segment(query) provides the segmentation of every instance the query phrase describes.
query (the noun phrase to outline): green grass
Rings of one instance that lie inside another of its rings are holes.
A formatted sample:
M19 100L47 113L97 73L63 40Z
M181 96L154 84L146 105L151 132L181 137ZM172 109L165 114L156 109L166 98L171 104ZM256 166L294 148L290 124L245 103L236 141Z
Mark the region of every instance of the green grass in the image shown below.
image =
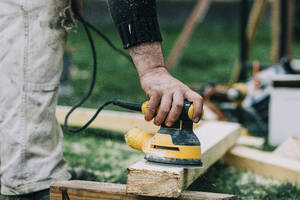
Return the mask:
M280 184L279 182L256 175L248 171L242 171L234 169L220 163L216 163L203 175L196 181L191 185L189 189L194 190L212 192L232 194L236 195L241 199L253 200L254 199L277 200L295 200L300 199L300 190L294 186L288 183Z
M129 146L125 144L123 137L119 137L118 135L111 137L112 132L106 132L102 130L90 129L84 133L71 135L72 134L65 134L64 147L64 156L71 168L72 167L79 167L89 169L94 171L97 176L92 178L91 180L96 181L110 182L117 183L126 183L126 167L138 160L143 158L143 154L130 148Z

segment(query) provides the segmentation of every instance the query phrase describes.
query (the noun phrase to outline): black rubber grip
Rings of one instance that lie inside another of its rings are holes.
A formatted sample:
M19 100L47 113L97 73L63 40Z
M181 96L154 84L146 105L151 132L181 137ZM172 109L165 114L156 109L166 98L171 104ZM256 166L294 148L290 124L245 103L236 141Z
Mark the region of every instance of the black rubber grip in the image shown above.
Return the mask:
M142 105L141 104L128 102L122 101L119 99L115 99L113 102L113 104L121 107L124 108L136 111L140 111L141 113L141 109Z

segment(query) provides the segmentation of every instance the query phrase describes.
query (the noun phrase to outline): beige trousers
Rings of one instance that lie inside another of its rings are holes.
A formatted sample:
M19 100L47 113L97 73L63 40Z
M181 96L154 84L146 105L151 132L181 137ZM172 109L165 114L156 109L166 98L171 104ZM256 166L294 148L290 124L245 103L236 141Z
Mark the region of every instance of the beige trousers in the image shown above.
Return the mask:
M7 195L17 195L30 193L48 188L50 183L57 180L68 180L71 176L67 171L67 166L62 156L63 135L60 127L55 117L55 109L57 101L57 93L62 67L63 48L66 37L66 31L73 22L71 15L69 0L0 0L0 159L1 193Z

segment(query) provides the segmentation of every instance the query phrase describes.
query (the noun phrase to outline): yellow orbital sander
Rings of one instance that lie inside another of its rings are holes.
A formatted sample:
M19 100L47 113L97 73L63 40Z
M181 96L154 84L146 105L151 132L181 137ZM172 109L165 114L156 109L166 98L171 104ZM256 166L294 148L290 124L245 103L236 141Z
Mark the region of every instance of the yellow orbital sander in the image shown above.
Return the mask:
M127 132L125 139L128 145L135 149L139 150L145 153L145 159L148 161L176 165L183 165L189 167L202 167L201 154L201 146L199 140L193 131L193 123L192 119L194 111L194 106L189 102L185 101L183 107L182 112L177 122L170 127L168 127L164 124L162 124L158 132L154 134L146 133L142 131L137 128L134 128ZM113 104L126 108L131 110L140 111L145 115L149 102L147 101L141 104L130 103L118 100L114 100Z
M171 127L168 127L163 123L157 133L153 134L144 132L136 128L131 129L125 136L127 144L133 148L141 151L145 153L145 159L148 161L182 166L195 168L202 167L201 154L201 148L199 140L193 131L193 123L192 119L194 112L194 108L193 104L187 101L184 101L184 105L179 118ZM71 108L65 118L65 127L69 132L76 133L86 129L95 119L100 112L107 106L111 104L132 110L139 111L145 114L149 103L148 100L142 104L133 103L122 101L118 99L114 99L106 102L99 107L97 111L85 125L75 129L68 126L68 119L72 112L86 100L84 98L80 103ZM203 109L201 114L203 116Z

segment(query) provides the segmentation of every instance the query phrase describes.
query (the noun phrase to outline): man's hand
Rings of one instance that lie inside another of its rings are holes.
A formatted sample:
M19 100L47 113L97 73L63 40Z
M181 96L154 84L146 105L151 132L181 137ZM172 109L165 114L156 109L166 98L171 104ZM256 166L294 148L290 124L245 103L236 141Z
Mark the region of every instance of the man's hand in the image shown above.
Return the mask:
M71 2L72 10L75 12L81 13L83 9L83 1L81 0L72 0Z
M170 75L165 66L160 43L158 42L151 43L145 43L129 48L129 52L133 60L139 74L141 86L148 98L150 98L149 106L144 117L148 122L155 117L154 124L159 125L165 121L166 126L171 126L178 118L181 113L184 101L185 99L194 103L194 112L193 121L197 123L200 119L203 104L202 97L187 86ZM155 113L159 106L158 114Z

